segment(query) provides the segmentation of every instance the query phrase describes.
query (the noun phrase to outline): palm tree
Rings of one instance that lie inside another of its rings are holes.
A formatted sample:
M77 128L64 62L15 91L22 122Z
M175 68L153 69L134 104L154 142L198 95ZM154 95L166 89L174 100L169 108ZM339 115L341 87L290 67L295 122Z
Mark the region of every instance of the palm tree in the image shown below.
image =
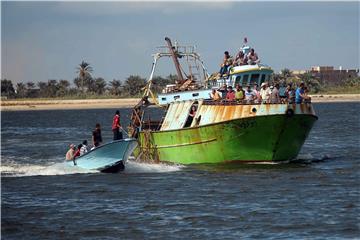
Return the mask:
M60 96L65 96L68 92L68 88L70 85L69 81L67 80L60 80L58 84L58 90L57 95Z
M292 72L289 70L291 69L285 68L281 70L281 78L286 81L287 79L288 78L292 76Z
M110 94L115 95L120 95L121 91L121 85L122 85L120 80L112 79L114 80L110 82L110 88L109 86Z
M59 89L58 85L58 81L56 80L48 80L47 85L47 93L48 97L56 97L57 93Z
M142 78L139 76L130 75L126 80L124 85L124 89L129 96L140 96L142 92L142 88L146 85L146 79Z
M79 79L81 80L81 84L82 92L84 92L84 82L86 78L91 78L91 73L93 70L89 63L82 61L80 65L79 63L79 67L77 67L77 72L79 75Z
M18 97L23 98L26 96L26 92L27 90L25 84L20 82L21 83L17 83L16 86L16 92Z
M47 97L47 84L48 83L44 82L41 81L37 83L37 85L39 89L40 93L39 92L40 97Z
M96 78L95 81L95 85L96 89L95 91L98 95L102 95L105 92L106 82L103 78L99 77L101 78Z
M14 88L11 80L3 79L1 81L1 95L4 96L9 97L13 97L15 93L15 89Z

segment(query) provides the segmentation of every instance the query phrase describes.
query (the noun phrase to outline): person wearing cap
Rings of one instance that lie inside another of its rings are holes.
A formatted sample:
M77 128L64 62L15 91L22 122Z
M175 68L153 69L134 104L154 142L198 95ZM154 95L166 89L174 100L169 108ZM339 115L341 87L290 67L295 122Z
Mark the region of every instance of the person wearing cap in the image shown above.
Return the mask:
M74 160L74 156L76 148L74 144L70 144L69 149L66 154L66 161L70 161Z
M228 91L226 95L226 100L229 101L234 101L235 99L235 93L232 88L232 86L229 86L228 89Z
M118 131L121 129L122 129L120 122L120 114L119 110L117 110L114 115L112 124L113 138L114 142L115 140L119 140L123 139L123 137L122 132Z
M269 103L270 94L271 92L269 88L268 87L266 82L263 82L261 85L260 93L261 101L264 103Z

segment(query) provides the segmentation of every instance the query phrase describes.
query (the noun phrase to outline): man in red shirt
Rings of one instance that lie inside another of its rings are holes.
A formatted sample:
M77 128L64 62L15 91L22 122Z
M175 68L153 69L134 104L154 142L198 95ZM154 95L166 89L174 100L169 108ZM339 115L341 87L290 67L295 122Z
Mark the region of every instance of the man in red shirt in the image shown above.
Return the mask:
M120 122L120 112L117 110L114 117L113 116L112 130L114 135L113 136L113 140L118 140L123 139L122 131L121 133L119 130L122 129Z

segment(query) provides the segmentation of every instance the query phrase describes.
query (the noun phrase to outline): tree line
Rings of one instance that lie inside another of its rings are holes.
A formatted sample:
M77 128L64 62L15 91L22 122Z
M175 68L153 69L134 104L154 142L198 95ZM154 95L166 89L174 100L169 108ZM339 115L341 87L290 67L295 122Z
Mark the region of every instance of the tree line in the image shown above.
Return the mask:
M77 98L106 97L140 97L143 93L142 89L146 84L146 79L136 75L131 75L124 80L112 79L114 80L107 82L103 77L93 77L91 73L93 70L89 63L83 61L77 68L78 75L73 80L73 87L70 81L63 79L58 80L52 79L46 82L42 81L36 83L32 82L20 83L13 84L11 80L5 79L1 79L1 93L2 97L11 98ZM153 78L155 92L160 91L168 84L174 83L177 75L170 75L164 78L159 76Z
M146 84L146 79L136 75L131 75L123 81L115 79L107 83L103 77L92 77L93 70L89 63L82 61L77 68L78 75L74 78L72 88L70 81L62 79L58 80L51 79L46 82L41 81L36 83L32 82L23 83L21 82L14 85L11 80L5 79L1 79L1 93L2 97L11 98L80 98L103 97L139 97L143 94L143 89ZM296 85L303 81L309 88L312 93L317 93L325 89L326 86L322 85L311 73L306 73L299 75L294 75L289 69L285 68L277 74L275 72L272 77L272 81L284 84L291 83ZM153 89L155 93L161 91L167 84L173 84L177 78L176 75L170 75L164 78L159 76L153 78ZM360 79L358 77L354 79L343 79L343 86L351 88L360 88Z
M273 81L276 82L286 84L290 83L294 86L298 86L300 82L304 82L309 89L311 93L327 92L329 90L333 89L337 90L342 91L350 89L355 90L355 91L360 89L360 77L346 78L342 79L341 84L337 86L329 86L324 83L321 83L319 79L312 74L311 72L307 72L302 74L293 74L291 70L286 68L282 70L277 74L273 74Z

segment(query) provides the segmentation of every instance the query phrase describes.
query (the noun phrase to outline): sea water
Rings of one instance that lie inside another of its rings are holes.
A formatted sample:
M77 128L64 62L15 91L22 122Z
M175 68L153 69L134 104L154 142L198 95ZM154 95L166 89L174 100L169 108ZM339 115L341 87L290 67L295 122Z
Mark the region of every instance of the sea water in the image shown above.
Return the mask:
M360 237L360 136L359 103L314 104L319 118L304 145L296 161L282 164L227 164L213 165L209 164L188 166L160 164L146 164L129 161L124 172L116 174L106 174L70 166L64 163L64 156L70 143L79 144L85 139L91 142L91 132L97 122L101 124L104 141L112 141L111 122L116 109L38 111L1 112L1 239L240 239L244 238L259 239L355 239ZM130 109L121 109L121 124L127 127ZM153 115L159 114L154 108Z

